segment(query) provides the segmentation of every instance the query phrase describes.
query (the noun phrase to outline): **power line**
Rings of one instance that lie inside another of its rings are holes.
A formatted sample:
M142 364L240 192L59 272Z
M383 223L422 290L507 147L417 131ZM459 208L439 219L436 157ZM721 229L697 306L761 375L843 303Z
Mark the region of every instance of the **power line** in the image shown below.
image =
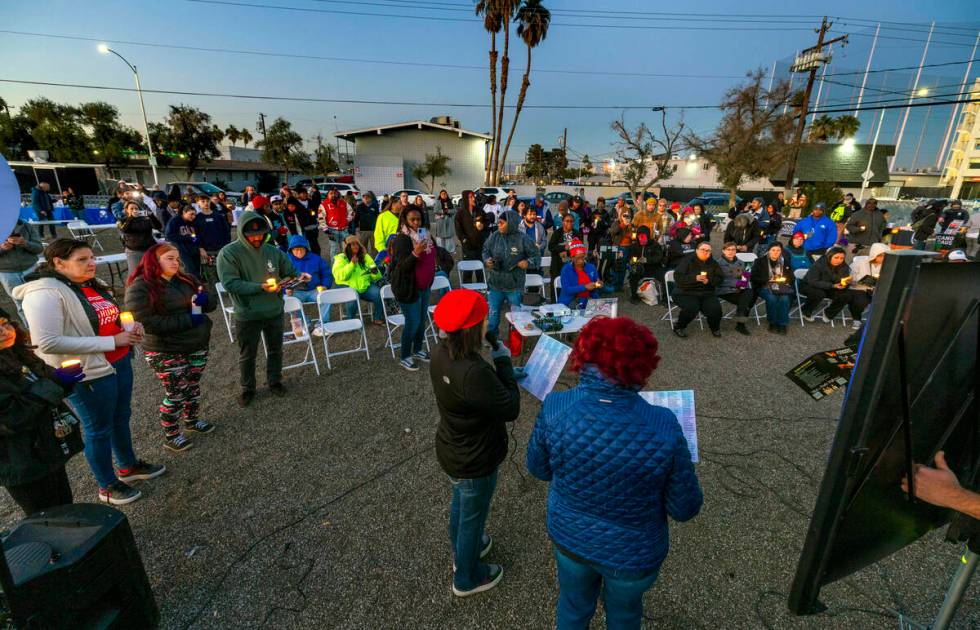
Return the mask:
M267 101L308 102L371 105L384 105L463 108L489 108L490 104L472 103L425 102L326 98L277 96L273 95L241 94L155 89L143 87L142 92L146 93L187 96L248 99ZM645 110L658 106L653 104L637 105L531 105L525 104L522 109L561 110ZM135 92L136 88L98 85L10 79L0 78L0 82L30 85L113 91ZM718 109L719 105L662 105L670 109Z
M942 105L976 102L974 98L961 99L905 104L883 105L865 108L863 104L857 111L876 111L901 108L913 108ZM852 107L841 107L839 108L833 108L810 110L806 114L819 114L843 112L852 112L856 109Z
M920 32L924 33L928 31L929 24L925 23L920 23L882 20L878 19L848 17L840 16L831 16L836 19L844 21L855 22L867 22L871 27L879 23L885 25L916 26L922 28ZM936 29L959 30L966 31L975 35L978 29L974 27L970 27L949 25L937 25Z
M980 61L980 58L975 58L959 61L947 62L921 65L923 68L948 66L955 65L962 65L977 61ZM907 66L867 70L868 74L907 70L915 70L919 68L919 65ZM827 73L823 78L831 77L863 75L866 71L853 71L849 72Z
M392 60L337 57L255 50L195 46L103 38L9 30L0 30L0 33L17 35L102 43L111 43L145 47L193 51L198 52L219 53L288 58L349 63L365 63L451 69L488 71L485 65L469 65L398 61ZM745 75L703 75L650 73L619 71L576 70L533 68L532 73L587 74L617 76L635 76L659 78L737 79ZM518 72L523 72L523 68L514 68Z
M899 41L917 43L924 43L928 40L911 38L906 36L891 36L878 34L878 39L884 39L897 40ZM973 42L951 42L934 39L929 45L934 45L964 47L968 47L972 48ZM847 34L854 36L871 38L876 37L871 33L849 32ZM831 33L844 34L844 32L835 30ZM193 1L204 1L202 0L190 0Z

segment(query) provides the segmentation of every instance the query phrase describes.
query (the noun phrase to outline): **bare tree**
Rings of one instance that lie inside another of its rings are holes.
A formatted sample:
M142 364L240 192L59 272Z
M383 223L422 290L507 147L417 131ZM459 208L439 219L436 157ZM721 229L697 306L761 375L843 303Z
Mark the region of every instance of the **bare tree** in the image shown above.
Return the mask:
M793 102L793 94L788 81L780 81L768 89L763 86L767 71L760 69L747 74L748 83L729 89L719 106L724 115L713 134L703 138L691 133L686 136L687 144L717 170L719 180L730 193L730 204L734 205L738 188L747 180L772 175L788 158L794 126L794 114L792 106L784 115L783 106Z
M626 126L624 114L610 125L619 138L619 147L616 152L616 159L624 164L623 178L636 204L641 203L644 194L658 182L670 178L676 170L676 165L672 165L670 161L673 155L685 149L685 125L682 119L674 126L668 126L667 113L664 108L655 108L661 114L660 129L655 133L644 122L633 129Z

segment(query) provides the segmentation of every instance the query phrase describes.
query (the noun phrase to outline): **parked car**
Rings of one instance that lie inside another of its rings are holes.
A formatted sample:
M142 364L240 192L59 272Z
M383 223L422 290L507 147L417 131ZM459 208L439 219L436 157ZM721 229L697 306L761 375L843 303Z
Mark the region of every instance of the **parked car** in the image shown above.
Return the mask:
M606 198L606 207L614 207L618 203L619 199L623 199L627 205L632 208L635 204L632 195L629 191L627 191L614 196ZM657 196L652 192L648 191L643 193L644 202L648 199L652 199L656 200Z
M361 195L361 191L354 184L330 182L323 182L315 184L324 199L332 187L337 190L343 198L349 191L353 193L356 200L360 201Z
M572 195L568 193L564 192L550 192L544 195L545 201L550 205L558 205L562 201L570 201Z
M430 194L414 189L400 189L391 193L390 194L393 199L398 198L403 192L408 194L409 202L414 201L415 197L420 195L423 199L424 204L428 208L432 207L436 199L435 195Z
M690 206L696 203L701 203L704 207L704 211L714 214L727 214L730 207L730 195L726 192L705 192L700 195L691 199L686 205ZM742 202L742 198L736 195L736 203Z
M178 186L182 195L190 188L196 194L206 194L210 196L224 191L228 199L237 200L242 194L225 191L219 187L209 182L192 182L188 181L180 182L169 182L162 190L167 191L174 185Z

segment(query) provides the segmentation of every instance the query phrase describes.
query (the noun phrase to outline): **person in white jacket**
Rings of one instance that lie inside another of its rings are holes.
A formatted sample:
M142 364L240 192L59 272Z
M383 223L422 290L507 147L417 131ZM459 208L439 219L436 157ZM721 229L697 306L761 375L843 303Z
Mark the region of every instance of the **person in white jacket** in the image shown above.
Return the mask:
M126 482L158 477L167 471L164 466L151 464L137 458L132 445L130 426L133 375L130 349L143 338L143 326L138 322L125 320L106 285L96 278L95 255L86 241L60 238L48 245L44 252L45 262L27 283L14 288L15 298L23 301L23 308L31 329L31 337L39 358L52 367L64 367L68 361L78 361L85 376L68 398L68 402L78 415L84 430L86 458L99 485L99 501L115 505L127 504L140 498L141 493ZM114 453L119 473L112 467Z

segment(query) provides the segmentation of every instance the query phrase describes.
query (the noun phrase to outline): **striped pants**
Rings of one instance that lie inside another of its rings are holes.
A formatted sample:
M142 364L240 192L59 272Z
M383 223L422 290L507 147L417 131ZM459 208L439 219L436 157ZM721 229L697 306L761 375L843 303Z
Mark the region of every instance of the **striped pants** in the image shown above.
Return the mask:
M155 352L145 352L146 361L164 387L164 398L159 408L161 424L168 439L174 438L181 433L179 421L192 422L197 420L201 395L200 380L208 361L208 350L204 350L188 354L178 354Z

